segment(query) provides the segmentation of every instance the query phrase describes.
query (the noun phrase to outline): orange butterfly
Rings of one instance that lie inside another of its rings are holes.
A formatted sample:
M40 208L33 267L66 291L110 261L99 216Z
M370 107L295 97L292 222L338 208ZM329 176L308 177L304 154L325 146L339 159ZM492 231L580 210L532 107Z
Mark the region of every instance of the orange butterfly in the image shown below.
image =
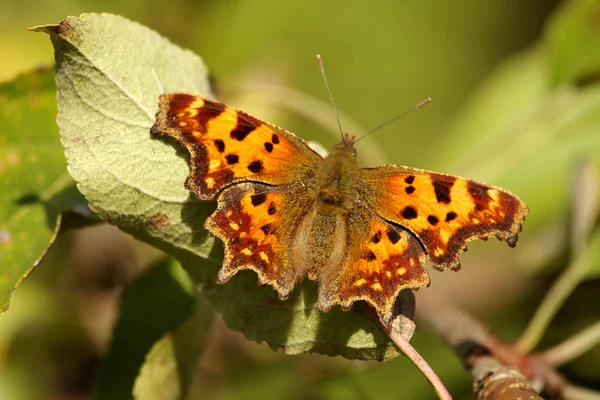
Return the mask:
M354 138L346 134L325 159L294 134L217 101L190 94L162 94L152 135L172 136L191 153L191 173L184 185L202 200L218 199L218 209L206 220L205 227L225 243L225 259L216 281L224 283L240 270L251 269L258 274L259 283L272 285L283 301L305 275L319 282L319 307L325 312L337 304L347 311L356 300L364 300L374 307L384 325L390 325L395 300L400 291L429 285L430 281L425 265L428 260L435 269L459 269L459 254L470 240L494 236L514 247L528 208L514 195L502 189L467 179L403 166L388 165L375 168L357 168Z

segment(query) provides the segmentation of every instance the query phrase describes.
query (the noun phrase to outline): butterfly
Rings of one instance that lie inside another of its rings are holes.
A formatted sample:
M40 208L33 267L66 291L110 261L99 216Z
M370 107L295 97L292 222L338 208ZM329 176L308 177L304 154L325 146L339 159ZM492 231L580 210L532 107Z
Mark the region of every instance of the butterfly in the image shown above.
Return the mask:
M205 221L205 228L225 244L225 257L217 278L218 283L225 283L240 270L252 270L257 273L259 284L273 286L282 301L286 299L296 284L305 277L318 281L318 305L325 312L338 305L348 311L356 300L364 300L374 308L385 327L391 324L395 300L401 290L428 286L431 280L425 267L427 263L439 270L460 268L459 255L469 241L494 236L514 247L528 208L519 198L505 190L469 179L403 166L387 165L375 168L359 168L356 161L355 138L346 133L328 156L322 157L294 134L215 100L187 93L161 94L152 135L172 137L190 152L191 172L184 185L202 200L218 200L217 210Z

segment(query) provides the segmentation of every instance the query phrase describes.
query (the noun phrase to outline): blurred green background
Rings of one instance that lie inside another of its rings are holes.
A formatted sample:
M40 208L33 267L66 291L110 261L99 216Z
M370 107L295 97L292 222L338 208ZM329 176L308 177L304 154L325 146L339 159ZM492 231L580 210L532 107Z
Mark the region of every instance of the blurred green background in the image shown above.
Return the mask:
M219 98L328 148L339 140L338 134L319 121L328 119L336 126L314 55L323 55L330 87L342 116L342 125L364 132L411 107L425 97L433 97L432 104L378 132L357 146L363 165L377 165L386 162L461 174L506 187L524 199L533 208L516 251L497 241L474 244L462 258L463 269L459 274L432 272L433 289L481 317L504 340L514 340L525 327L537 304L567 259L565 241L568 212L568 176L577 154L588 148L597 165L598 158L598 124L581 126L587 142L566 154L564 145L576 143L569 134L554 142L541 126L557 124L553 107L573 94L568 88L560 98L545 96L561 87L550 70L548 44L547 22L560 5L551 0L482 2L478 0L413 2L371 1L288 2L268 1L111 1L57 0L53 2L6 0L0 3L0 81L9 81L19 74L53 64L53 50L47 36L25 31L25 27L58 22L66 16L89 12L111 12L144 24L178 44L200 54L212 73ZM0 318L0 399L86 399L90 397L102 362L111 345L111 333L118 316L121 292L161 255L110 226L99 226L64 235L34 274L20 285L9 311ZM428 384L407 359L400 358L384 363L355 362L315 355L289 357L244 339L242 335L228 330L216 315L201 337L202 350L189 397L235 399L286 398L309 399L436 398ZM458 399L469 396L472 382L450 349L419 325L412 342ZM598 318L597 303L598 280L587 280L565 305L541 346L555 344ZM575 383L600 390L599 352L598 348L561 369ZM579 89L588 84L588 75L581 73L563 86ZM518 128L496 135L490 134L507 120ZM521 138L550 145L519 147ZM306 94L315 104L301 99ZM536 131L540 136L522 134Z
M89 12L108 12L122 15L152 28L181 46L192 49L203 58L218 83L231 87L243 74L273 72L289 87L323 99L327 96L316 65L315 54L323 55L332 91L340 108L368 130L426 97L433 97L435 104L378 134L372 139L385 144L395 163L424 167L433 164L426 151L432 147L431 139L441 132L471 92L503 58L525 48L540 35L543 22L556 2L541 0L526 2L514 0L484 5L474 0L460 2L436 1L419 4L412 2L377 2L373 3L334 1L321 4L300 1L283 3L275 1L119 1L98 3L94 1L58 1L48 7L36 2L3 1L1 17L3 33L0 79L7 79L21 72L54 62L48 38L25 31L25 27L48 23L57 23L66 16ZM317 133L311 134L299 121L285 126L304 137L323 137ZM328 147L338 139L334 136L323 143Z

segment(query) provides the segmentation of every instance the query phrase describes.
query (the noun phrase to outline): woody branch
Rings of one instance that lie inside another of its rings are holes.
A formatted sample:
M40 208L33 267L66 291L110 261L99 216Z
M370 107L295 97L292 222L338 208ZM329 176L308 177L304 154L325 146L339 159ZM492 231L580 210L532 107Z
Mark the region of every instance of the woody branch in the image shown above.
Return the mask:
M496 400L521 398L526 399L542 399L528 382L524 374L517 368L505 365L507 360L501 360L501 358L518 358L507 351L503 351L499 341L478 321L466 312L439 299L431 294L419 293L418 298L418 318L448 343L462 360L466 368L471 374L474 380L474 389L477 399Z

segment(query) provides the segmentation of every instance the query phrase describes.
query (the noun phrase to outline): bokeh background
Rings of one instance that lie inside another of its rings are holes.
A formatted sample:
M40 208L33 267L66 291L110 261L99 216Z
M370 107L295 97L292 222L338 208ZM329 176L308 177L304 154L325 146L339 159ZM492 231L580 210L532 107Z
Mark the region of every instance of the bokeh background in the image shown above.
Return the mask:
M546 199L532 191L519 193L521 178L534 182L531 174L503 161L498 152L520 137L506 137L499 148L492 141L473 154L472 137L461 137L458 131L471 112L485 105L485 91L498 82L498 74L511 75L511 68L539 48L547 34L544 26L563 4L554 0L459 1L439 0L425 2L393 1L211 1L114 1L56 0L52 2L3 0L0 4L0 81L7 81L22 73L53 64L53 50L47 36L26 31L25 27L62 21L65 16L89 12L111 12L139 22L200 55L210 69L219 98L329 148L340 139L314 55L323 55L329 84L342 116L342 125L357 135L382 123L426 97L433 97L433 103L381 130L357 146L363 165L374 166L387 162L469 176L507 187L531 204L544 205ZM9 311L0 318L0 399L90 399L103 358L109 349L123 290L161 256L158 252L109 226L97 226L63 236L48 257L19 288ZM229 330L216 315L205 333L198 366L189 397L234 399L285 398L307 399L436 398L429 385L409 361L401 357L385 363L358 362L315 355L291 357L244 339L242 335ZM550 209L539 213L534 209L516 250L495 241L470 245L461 273L432 273L432 289L482 318L498 336L510 341L518 336L568 256L564 244L568 194L543 191L544 196L555 196ZM469 397L472 382L453 352L420 325L412 341L457 398ZM597 318L598 280L588 280L569 299L542 343L542 348L561 340ZM560 370L576 383L592 388L600 389L600 350L596 349ZM520 97L517 85L504 92L504 101ZM475 169L489 159L500 164ZM542 183L555 178L540 174Z

